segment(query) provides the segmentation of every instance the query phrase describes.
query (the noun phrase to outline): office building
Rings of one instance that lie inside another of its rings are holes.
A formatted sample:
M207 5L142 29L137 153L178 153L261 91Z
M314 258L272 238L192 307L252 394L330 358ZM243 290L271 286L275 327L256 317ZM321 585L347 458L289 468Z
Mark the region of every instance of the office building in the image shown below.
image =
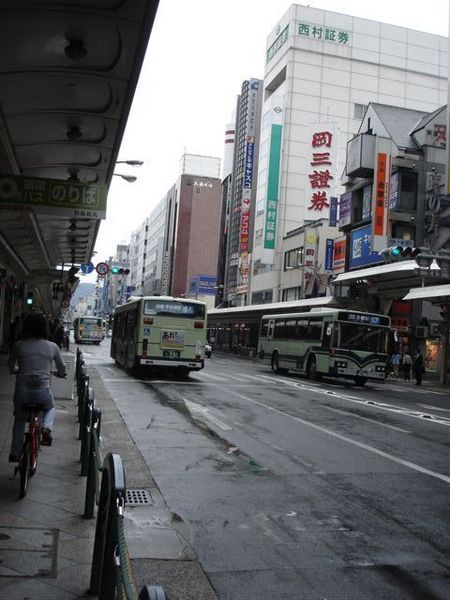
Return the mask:
M448 50L446 38L405 28L299 5L292 5L268 37L264 82L255 224L250 285L252 303L277 301L283 297L281 274L283 269L282 240L291 231L322 218L328 221L334 198L343 191L339 183L344 170L347 141L357 132L366 107L371 101L429 113L447 102L447 68ZM322 226L314 268L319 272L325 263L326 240L338 237L337 227Z

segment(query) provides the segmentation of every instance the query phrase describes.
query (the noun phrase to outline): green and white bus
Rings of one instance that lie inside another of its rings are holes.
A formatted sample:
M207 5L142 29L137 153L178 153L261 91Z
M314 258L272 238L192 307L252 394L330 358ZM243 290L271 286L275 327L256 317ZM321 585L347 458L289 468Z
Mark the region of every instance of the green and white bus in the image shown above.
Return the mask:
M204 367L204 356L206 337L206 304L199 301L163 296L150 296L148 297L131 297L125 305L118 306L115 311L110 353L117 364L129 372L141 367L150 370L171 369L181 375L186 375L191 371L198 371Z
M312 308L309 312L266 315L262 317L258 349L259 360L268 365L276 372L284 371L293 371L307 375L311 379L319 379L322 375L327 376L353 379L357 385L364 385L367 380L384 380L386 376L387 344L390 327L390 318L382 315L339 309L323 308Z
M90 316L82 316L76 318L73 323L74 333L74 339L77 344L88 342L94 343L98 345L104 339L103 330L103 322L101 318Z

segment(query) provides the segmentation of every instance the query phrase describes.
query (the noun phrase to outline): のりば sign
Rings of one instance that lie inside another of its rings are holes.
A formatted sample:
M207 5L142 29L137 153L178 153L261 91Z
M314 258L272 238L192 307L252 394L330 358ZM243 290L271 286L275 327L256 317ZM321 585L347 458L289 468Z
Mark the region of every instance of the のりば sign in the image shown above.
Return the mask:
M337 155L339 129L337 123L317 123L309 125L307 135L307 141L309 148L309 160L305 202L305 220L314 220L318 218L329 218L330 213L331 197L335 195L336 181Z

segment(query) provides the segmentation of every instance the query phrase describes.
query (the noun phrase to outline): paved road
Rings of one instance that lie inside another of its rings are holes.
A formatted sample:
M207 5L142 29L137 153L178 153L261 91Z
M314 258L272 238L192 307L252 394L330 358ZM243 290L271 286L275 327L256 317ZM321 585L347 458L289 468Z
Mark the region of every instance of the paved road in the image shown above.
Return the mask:
M216 356L207 361L206 369L184 381L133 378L116 368L107 355L106 339L101 348L83 346L87 361L97 367L171 510L183 518L191 543L221 600L302 599L448 599L450 595L450 525L448 500L450 488L450 402L447 394L394 381L362 387L330 381L312 383L300 377L275 375L257 364Z

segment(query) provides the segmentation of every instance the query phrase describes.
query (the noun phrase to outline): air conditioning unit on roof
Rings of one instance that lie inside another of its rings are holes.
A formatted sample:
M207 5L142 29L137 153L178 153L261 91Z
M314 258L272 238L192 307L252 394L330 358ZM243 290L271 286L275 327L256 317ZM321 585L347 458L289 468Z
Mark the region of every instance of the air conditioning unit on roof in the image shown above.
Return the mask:
M418 338L427 338L429 334L429 330L427 326L416 326L415 333L415 337Z

